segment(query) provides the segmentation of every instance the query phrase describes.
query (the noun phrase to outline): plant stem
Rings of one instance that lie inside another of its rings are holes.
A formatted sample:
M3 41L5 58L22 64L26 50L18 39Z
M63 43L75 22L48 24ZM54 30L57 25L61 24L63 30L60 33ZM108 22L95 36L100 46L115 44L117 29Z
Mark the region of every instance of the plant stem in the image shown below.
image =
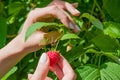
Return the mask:
M104 20L105 16L102 10L96 0L94 0L94 2L98 8Z
M55 46L55 50L56 50L60 41L61 40L58 40Z
M98 64L98 68L100 68L101 60L101 58L103 54L102 53L99 57Z
M36 50L34 53L34 57L36 58L37 57L36 54Z
M97 53L96 52L95 63L93 64L97 65L98 59L99 54Z
M91 14L93 15L95 7L95 0L94 1Z

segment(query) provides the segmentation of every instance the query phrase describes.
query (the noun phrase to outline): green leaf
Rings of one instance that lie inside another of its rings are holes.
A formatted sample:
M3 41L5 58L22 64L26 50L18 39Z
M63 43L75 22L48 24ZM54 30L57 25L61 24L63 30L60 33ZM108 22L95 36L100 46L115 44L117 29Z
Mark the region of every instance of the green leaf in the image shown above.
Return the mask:
M107 11L110 15L115 21L120 22L120 9L119 11L120 7L120 3L119 5L120 1L120 0L113 0L115 1L111 0L103 0L103 8L107 10Z
M114 61L119 64L120 64L120 58L114 54L117 54L114 52L104 52L103 54L109 58L110 58L110 61L112 59Z
M115 63L110 62L103 64L101 67L100 72L101 76L101 80L107 80L105 79L110 80L120 80L120 75L119 77L120 73L120 65L119 65Z
M90 64L92 65L88 65L82 66L76 69L77 77L78 75L77 80L80 80L82 77L82 80L120 80L120 75L119 77L120 73L120 65L116 64L117 63L108 62L103 64L99 67L101 68L98 68L97 66Z
M106 35L102 34L99 35L92 39L92 42L100 49L105 52L113 52L117 50L118 48L119 50L119 43L115 40L117 39L112 39L112 38Z
M9 15L18 13L20 10L24 8L24 4L20 2L15 2L8 5L8 11Z
M80 39L79 36L75 35L77 34L68 33L68 34L63 35L61 39L61 40L72 39Z
M105 29L104 30L104 34L109 35L111 37L116 38L120 38L120 23L110 22L106 22L104 23Z
M2 17L0 17L0 48L1 48L5 45L6 41L7 29L6 19Z
M4 12L4 6L3 2L0 1L0 16L3 16Z
M85 13L81 15L81 17L85 17L86 18L97 28L101 30L103 30L103 26L101 22L93 16L88 13Z
M98 80L99 76L100 78L99 71L96 66L92 65L85 65L87 66L82 66L76 69L77 75L80 77L77 77L77 80L81 80L82 77L82 80Z
M17 67L13 67L6 75L5 73L5 77L4 75L1 80L5 80L11 75L16 72L18 68Z
M37 30L41 29L42 27L53 26L62 26L56 23L49 23L41 22L37 22L33 24L28 28L28 29L25 36L25 40L27 40L32 34L34 32Z
M80 45L76 47L73 47L72 49L66 53L65 52L66 51L62 52L62 49L61 52L63 53L64 53L64 57L70 62L71 62L80 57L80 55L84 53L84 52L81 45Z

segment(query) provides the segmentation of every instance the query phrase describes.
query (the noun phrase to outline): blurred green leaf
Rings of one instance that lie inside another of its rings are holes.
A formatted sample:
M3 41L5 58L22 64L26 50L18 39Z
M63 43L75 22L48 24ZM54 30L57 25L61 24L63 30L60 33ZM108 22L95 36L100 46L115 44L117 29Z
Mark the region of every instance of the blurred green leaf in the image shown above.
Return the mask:
M14 2L8 5L8 11L9 15L18 13L20 10L24 8L24 4L20 2Z
M0 0L0 16L4 14L4 5Z
M110 22L106 22L104 23L105 29L104 30L104 34L108 35L114 38L120 38L120 23Z
M99 80L100 74L99 76L99 71L96 66L92 65L85 65L87 66L82 66L76 69L77 75L78 76L76 80L82 80L80 79L85 80Z
M120 0L103 0L103 8L105 8L110 15L115 21L120 22L120 9L119 11L120 7L120 3L119 5L120 1Z
M103 54L109 58L110 58L110 61L112 58L113 61L119 64L120 64L120 58L114 54L117 54L114 52L104 52Z
M88 19L95 27L101 30L103 30L103 26L101 22L100 23L99 19L96 18L88 13L83 13L81 16L82 19L83 17Z
M120 73L120 68L119 70L120 66L120 65L116 64L117 63L108 62L103 64L99 67L101 68L99 68L96 66L92 65L88 65L82 66L76 69L77 77L78 75L77 80L82 80L80 79L85 80L120 80L120 75L119 77Z
M70 62L71 62L80 57L80 55L84 53L84 52L81 45L74 47L69 51L65 53L65 51L62 53L64 53L64 57ZM61 50L61 52L62 52L62 51Z
M0 48L2 48L6 43L6 41L7 29L6 19L2 17L0 17Z
M99 35L92 39L92 41L97 47L103 51L108 52L113 52L120 48L118 42L117 43L116 39L112 39L112 38L106 35L102 34Z
M72 39L80 39L79 36L75 35L77 34L68 33L68 34L63 35L61 39L61 40Z

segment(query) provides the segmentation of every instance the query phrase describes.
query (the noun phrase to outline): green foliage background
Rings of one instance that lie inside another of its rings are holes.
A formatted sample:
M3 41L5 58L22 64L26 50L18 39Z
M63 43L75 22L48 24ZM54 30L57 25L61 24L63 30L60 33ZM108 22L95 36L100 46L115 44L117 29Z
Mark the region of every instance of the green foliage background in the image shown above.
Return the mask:
M81 30L81 32L76 34L73 34L69 31L65 29L65 30L64 34L62 38L59 42L57 49L70 63L77 75L77 80L120 80L120 28L120 4L119 6L120 0L65 0L71 3L78 2L79 5L77 9L82 13L79 17L73 17L75 21L79 26ZM44 7L48 5L51 1L52 0L0 0L0 48L4 47L7 43L13 39L18 33L18 31L21 26L25 20L27 16L28 12L36 7ZM33 73L35 69L40 55L44 52L51 48L50 44L42 49L36 52L30 54L25 57L4 76L1 80L27 80L27 74L29 73ZM49 72L49 76L53 78L55 80L57 80L56 76L51 72ZM72 49L71 50L67 52L66 49L68 45L72 45Z

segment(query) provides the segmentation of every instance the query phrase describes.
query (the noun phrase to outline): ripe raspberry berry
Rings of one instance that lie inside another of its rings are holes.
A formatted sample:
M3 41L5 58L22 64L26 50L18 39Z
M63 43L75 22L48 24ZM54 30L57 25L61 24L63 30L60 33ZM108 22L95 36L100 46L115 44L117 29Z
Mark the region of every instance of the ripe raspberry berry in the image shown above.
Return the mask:
M60 57L59 52L55 51L48 51L47 54L49 56L50 62L50 66L54 66L60 59Z

